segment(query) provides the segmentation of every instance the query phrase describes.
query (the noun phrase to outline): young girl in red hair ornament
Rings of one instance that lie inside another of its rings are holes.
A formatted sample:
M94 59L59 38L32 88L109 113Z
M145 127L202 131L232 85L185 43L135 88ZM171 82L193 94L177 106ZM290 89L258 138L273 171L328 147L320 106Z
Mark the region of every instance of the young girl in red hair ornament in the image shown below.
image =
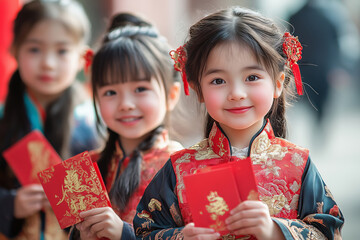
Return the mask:
M175 68L181 72L186 87L187 82L196 93L200 102L205 104L208 114L204 140L189 148L176 152L148 186L138 206L134 222L134 229L139 239L263 239L341 239L340 231L344 222L343 216L330 192L309 156L309 151L286 140L286 126L285 111L289 97L293 97L292 86L295 81L298 94L302 94L300 71L297 62L301 57L301 45L297 38L288 33L282 33L273 21L253 11L237 7L217 12L202 19L190 28L188 42L176 51L170 53L176 63ZM201 168L241 160L250 157L260 200L244 200L230 211L230 216L224 221L229 234L221 237L214 229L198 227L193 223L193 217L187 201L187 190L184 184L184 176L193 174Z

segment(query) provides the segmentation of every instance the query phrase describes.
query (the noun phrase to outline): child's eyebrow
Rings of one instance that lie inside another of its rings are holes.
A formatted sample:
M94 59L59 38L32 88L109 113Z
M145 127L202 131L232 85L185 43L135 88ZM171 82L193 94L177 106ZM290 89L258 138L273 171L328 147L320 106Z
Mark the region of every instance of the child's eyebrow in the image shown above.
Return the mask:
M215 73L220 73L225 72L225 71L221 69L209 68L211 69L207 69L204 74L204 76L205 76Z
M247 66L241 69L242 71L253 70L265 71L266 70L262 67L264 66L258 65L250 65L252 66ZM204 76L205 76L215 73L222 73L226 71L222 69L210 68L205 71Z
M44 41L40 40L41 39L29 38L31 39L27 39L24 43L33 44L44 44ZM72 43L68 41L59 41L54 43L57 45L69 45Z

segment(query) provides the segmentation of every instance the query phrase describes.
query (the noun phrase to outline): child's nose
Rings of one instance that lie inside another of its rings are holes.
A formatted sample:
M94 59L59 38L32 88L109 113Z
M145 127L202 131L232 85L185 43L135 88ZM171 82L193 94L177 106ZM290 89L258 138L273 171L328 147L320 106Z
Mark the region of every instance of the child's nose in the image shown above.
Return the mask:
M235 84L231 86L230 89L228 96L228 100L231 101L236 101L245 98L247 94L246 95L246 91L245 87L239 84Z
M130 110L135 109L135 104L133 100L130 96L125 95L121 97L120 96L119 103L119 110L122 111L126 111Z
M42 64L44 68L54 68L56 64L56 56L52 53L45 53L43 56L42 60Z

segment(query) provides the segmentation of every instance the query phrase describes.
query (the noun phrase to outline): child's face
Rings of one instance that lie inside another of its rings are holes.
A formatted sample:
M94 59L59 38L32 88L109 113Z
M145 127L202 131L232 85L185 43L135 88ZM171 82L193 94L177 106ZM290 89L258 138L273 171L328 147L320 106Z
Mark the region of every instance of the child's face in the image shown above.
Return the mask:
M66 29L58 22L51 20L43 20L35 25L19 48L16 55L18 61L18 65L21 76L29 91L40 100L45 101L50 101L58 97L64 90L70 86L75 79L77 73L81 66L81 52L80 45Z
M259 64L251 51L245 46L234 43L223 43L216 46L210 53L206 63L206 66L201 79L201 86L204 103L210 116L218 122L230 139L237 136L246 134L251 136L257 132L262 126L264 117L268 112L272 105L274 97L278 97L280 89L275 88L271 77L264 67Z
M101 115L106 125L113 131L119 134L121 137L122 142L129 140L138 144L146 138L148 133L163 123L167 111L166 104L165 93L163 88L154 77L149 81L145 80L137 81L133 81L103 86L97 90L97 97Z

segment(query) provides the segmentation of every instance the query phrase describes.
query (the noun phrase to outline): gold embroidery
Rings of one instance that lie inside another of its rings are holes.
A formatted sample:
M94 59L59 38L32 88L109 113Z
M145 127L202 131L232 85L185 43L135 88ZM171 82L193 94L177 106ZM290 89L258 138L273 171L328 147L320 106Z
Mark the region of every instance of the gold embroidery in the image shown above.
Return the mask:
M30 141L27 146L32 166L31 178L33 179L37 179L37 173L45 169L49 166L49 162L50 152L49 150L45 148L43 142L39 141Z
M154 198L152 198L149 203L148 206L148 210L149 208L150 212L154 212L156 210L161 211L162 207L161 202Z
M295 194L292 199L291 203L290 204L290 208L294 210L297 210L298 209L299 195L300 194Z
M329 190L328 186L325 186L325 188L326 194L324 194L328 197L330 197L334 202L335 200L331 192L330 193L330 188Z
M174 202L170 207L170 212L174 221L179 227L184 226L184 222L183 222L181 214L179 210L175 204Z
M268 162L267 164L268 159L281 160L283 159L287 152L288 151L286 147L282 147L281 145L277 144L271 144L270 140L267 135L266 132L262 132L254 141L251 148L251 157L254 165L255 164L259 164L264 165L268 168ZM272 162L271 165L273 165Z
M196 160L202 160L207 159L218 158L218 154L217 156L212 150L207 140L208 139L204 139L204 140L193 146L189 149L193 149L196 150L195 157Z
M224 215L229 209L228 205L222 197L218 195L219 194L215 191L216 192L210 192L210 193L207 197L208 200L210 204L205 206L208 213L210 213L210 215L211 219L215 221L215 224L210 225L210 229L211 227L217 231L221 231L226 229L224 222L220 221L219 217Z
M304 222L311 223L315 222L324 226L325 228L326 226L324 224L322 219L317 219L313 217L317 214L311 214L307 216L303 219Z
M144 219L149 222L153 223L154 221L152 218L150 213L144 210L140 213L137 213L137 217L142 218L140 219Z
M300 188L300 185L295 181L294 180L293 184L290 185L290 189L294 192L292 193L296 193Z
M303 159L303 157L298 153L294 153L292 156L291 161L294 165L298 167L298 166L302 166L304 163L305 159Z
M317 213L322 214L323 213L323 209L324 203L322 202L317 202Z
M224 145L224 141L228 141L227 140L224 135L221 134L220 138L219 136L219 146L218 144L219 150L219 154L221 157L225 155L228 151L228 149L225 149Z
M290 210L290 206L289 206L287 198L281 193L280 195L266 196L260 196L260 200L267 204L271 216L273 216L281 212L284 207L286 210Z

